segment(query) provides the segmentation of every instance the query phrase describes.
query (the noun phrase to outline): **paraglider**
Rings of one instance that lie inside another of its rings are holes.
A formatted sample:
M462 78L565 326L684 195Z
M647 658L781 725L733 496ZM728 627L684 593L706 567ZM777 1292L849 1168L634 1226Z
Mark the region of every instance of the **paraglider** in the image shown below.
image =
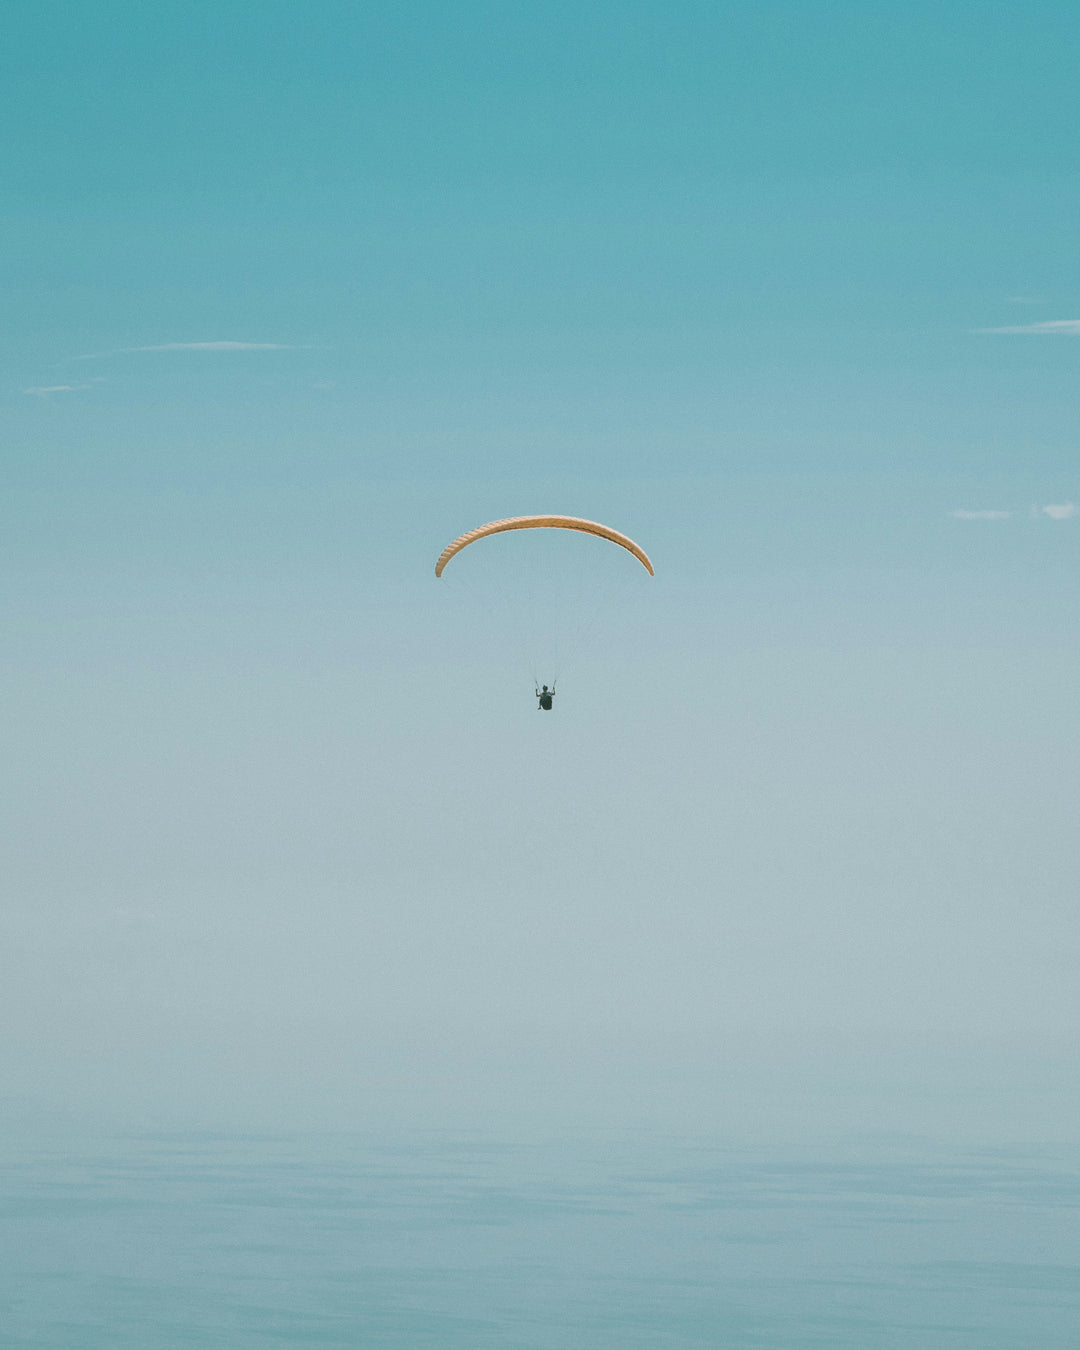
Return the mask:
M480 540L513 531L563 530L591 536L613 543L633 556L650 576L654 575L653 565L647 554L633 539L609 526L591 520L565 515L528 515L500 519L475 527L453 540L440 554L435 565L435 577L442 577L445 568L458 554ZM562 571L564 581L568 573L561 545L554 553L554 566L537 566L525 574L526 589L546 600L556 573ZM556 661L565 643L566 633L555 630L555 649L544 646L538 661L533 653L533 674L541 663L558 672ZM552 711L556 680L541 686L537 677L534 688L540 711ZM595 584L594 567L572 565L569 573L578 579L572 589L581 590ZM523 615L532 612L532 607L526 604L523 611L511 609L508 618L511 629L527 622ZM511 594L509 569L498 565L494 570L497 582L501 580ZM511 560L505 552L498 561L504 564ZM606 563L597 570L603 574L609 567ZM587 629L592 626L582 621L578 626ZM621 574L625 569L614 567Z

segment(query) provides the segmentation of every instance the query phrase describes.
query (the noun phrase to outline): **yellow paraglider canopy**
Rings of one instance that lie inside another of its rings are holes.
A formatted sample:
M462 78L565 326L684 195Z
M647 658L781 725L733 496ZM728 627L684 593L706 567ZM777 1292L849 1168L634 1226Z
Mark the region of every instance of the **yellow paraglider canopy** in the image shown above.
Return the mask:
M591 534L610 541L626 549L640 561L650 575L654 575L654 569L648 556L640 546L627 536L605 525L585 519L562 515L530 515L497 520L470 530L450 543L439 556L435 569L436 576L440 578L448 562L463 549L477 540L492 535L512 530L549 528L573 530Z

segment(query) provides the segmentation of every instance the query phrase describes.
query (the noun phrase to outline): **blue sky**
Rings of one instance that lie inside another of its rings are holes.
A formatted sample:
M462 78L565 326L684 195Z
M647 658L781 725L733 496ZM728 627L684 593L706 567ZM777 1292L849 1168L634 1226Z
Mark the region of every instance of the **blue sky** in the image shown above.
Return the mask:
M0 556L2 564L7 1004L10 1097L120 1111L291 1114L302 1096L316 1118L579 1109L736 1120L767 1099L780 1114L881 1125L979 1121L986 1083L1017 1082L1016 1121L1048 1118L1016 1064L1059 1084L1075 1056L1076 717L1080 147L1072 121L1080 21L1071 4L61 4L15 4L2 43ZM600 517L638 536L657 562L657 584L639 614L619 610L552 723L537 727L528 689L470 638L430 570L445 541L484 519L539 508ZM949 1097L961 1064L971 1090Z

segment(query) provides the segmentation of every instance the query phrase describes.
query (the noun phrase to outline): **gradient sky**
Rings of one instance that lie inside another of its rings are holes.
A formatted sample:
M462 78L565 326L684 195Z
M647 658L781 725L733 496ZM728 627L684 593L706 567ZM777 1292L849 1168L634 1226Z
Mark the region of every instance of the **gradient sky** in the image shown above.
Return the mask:
M1080 143L1074 120L1080 16L1074 3L330 3L13 2L0 46L1 601L0 1103L120 1117L355 1125L515 1119L840 1129L960 1128L1059 1137L1074 1131L1080 977L1077 725L1080 528ZM658 567L649 595L612 612L552 718L538 719L529 688L474 637L431 567L447 540L484 519L539 509L600 517L640 538Z

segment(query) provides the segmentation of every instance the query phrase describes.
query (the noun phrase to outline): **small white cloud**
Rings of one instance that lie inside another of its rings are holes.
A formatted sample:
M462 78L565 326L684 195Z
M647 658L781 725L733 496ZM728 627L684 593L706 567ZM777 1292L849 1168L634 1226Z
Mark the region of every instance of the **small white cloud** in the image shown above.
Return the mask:
M279 351L308 349L305 347L292 344L244 342L242 341L223 340L200 342L177 342L117 349L111 352L82 355L77 360L92 360L114 355L153 352L202 351Z
M1068 520L1077 514L1077 506L1071 502L1064 503L1044 505L1041 509L1042 514L1053 520Z
M23 390L23 394L38 396L43 396L58 393L79 391L88 389L92 385L85 383L81 384L65 384L52 386L30 387Z
M335 388L335 381L330 379L325 379L314 382L313 388L321 390L329 390Z
M986 334L1012 334L1080 336L1080 319L1066 319L1062 320L1044 321L1026 325L983 328L971 330L977 333Z
M984 509L973 510L964 508L957 508L949 514L954 518L965 520L1003 520L1011 517L1013 512L1006 510Z

